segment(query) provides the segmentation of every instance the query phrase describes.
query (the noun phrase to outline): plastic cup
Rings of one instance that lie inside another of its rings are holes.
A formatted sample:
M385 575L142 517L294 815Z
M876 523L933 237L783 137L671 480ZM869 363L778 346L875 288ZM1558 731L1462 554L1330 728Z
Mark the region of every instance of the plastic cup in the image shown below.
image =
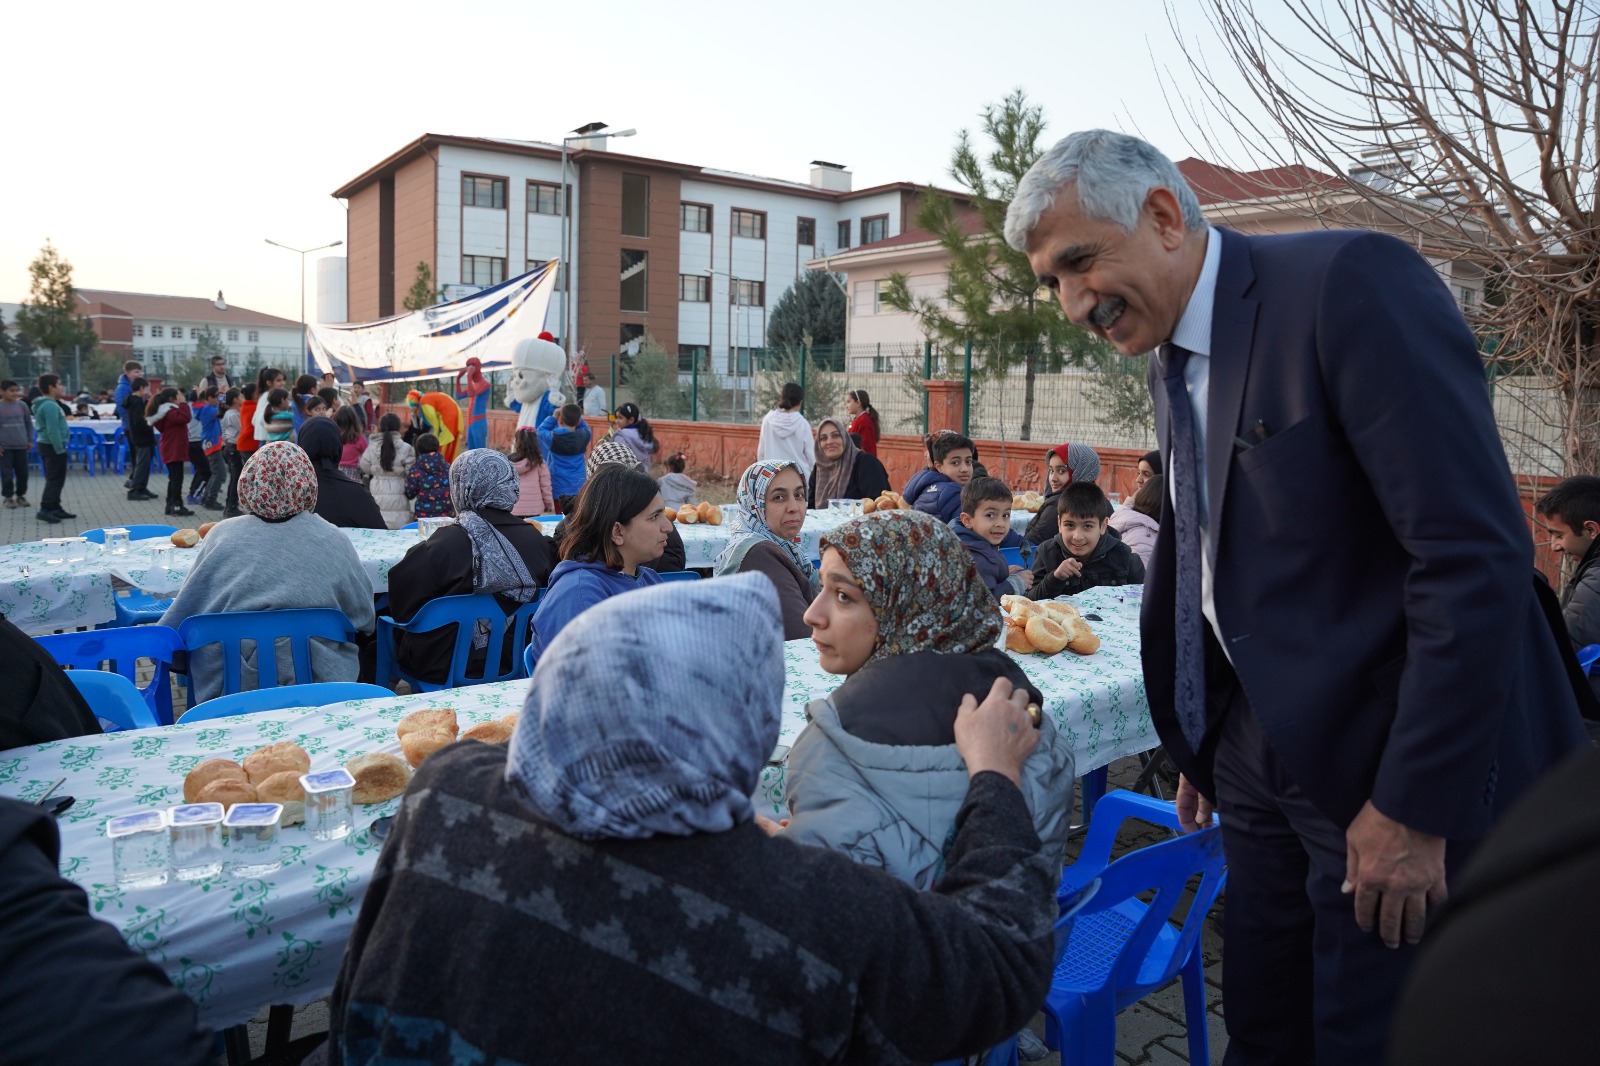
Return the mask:
M64 564L67 560L68 546L75 542L77 538L47 538L42 541L44 548L44 561L48 564L55 565Z
M200 880L221 874L224 862L221 834L224 812L222 804L213 802L179 805L169 810L173 871L178 880L189 881Z
M73 538L67 547L67 561L73 563L85 562L88 558L91 550L91 542L82 536Z
M353 806L354 777L344 768L330 771L301 775L300 781L305 792L305 824L315 840L336 840L349 835L354 829Z
M426 540L435 532L449 525L455 524L455 519L447 516L436 516L418 519L418 532L421 539Z
M257 877L277 871L282 865L279 844L280 822L284 805L275 803L256 803L252 804L234 804L222 820L227 838L228 864L231 874L240 877Z
M109 819L105 826L106 836L112 843L115 880L118 887L128 889L156 887L166 884L169 880L171 863L171 843L167 828L166 811L148 810Z
M113 527L104 529L105 539L105 550L110 554L119 555L128 554L130 543L130 534L128 529L120 527Z

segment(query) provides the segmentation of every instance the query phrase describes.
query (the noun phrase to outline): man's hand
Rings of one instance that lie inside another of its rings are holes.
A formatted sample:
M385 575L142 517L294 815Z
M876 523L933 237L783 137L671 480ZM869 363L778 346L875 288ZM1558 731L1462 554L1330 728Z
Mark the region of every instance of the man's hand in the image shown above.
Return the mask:
M1066 579L1081 574L1083 568L1082 563L1069 555L1054 571L1054 576L1058 579Z
M1379 812L1369 799L1347 830L1347 878L1342 891L1354 894L1355 918L1363 932L1372 932L1375 922L1382 941L1390 948L1399 948L1402 933L1407 943L1418 944L1424 932L1428 907L1441 905L1447 897L1445 874L1445 839L1413 830Z
M775 836L789 825L789 819L783 819L779 821L775 821L764 815L757 813L754 817L755 822L768 836Z
M1020 786L1022 764L1039 742L1040 731L1034 727L1027 710L1029 695L1025 688L1015 688L1006 678L996 678L989 693L981 704L970 693L963 696L954 725L956 747L966 763L970 778L985 770L999 772Z
M1191 833L1211 826L1214 810L1212 803L1191 783L1180 773L1175 803L1181 830L1185 833Z
M1023 589L1029 589L1032 587L1034 582L1032 572L1027 569L1019 567L1011 567L1011 573L1015 576L1020 576Z

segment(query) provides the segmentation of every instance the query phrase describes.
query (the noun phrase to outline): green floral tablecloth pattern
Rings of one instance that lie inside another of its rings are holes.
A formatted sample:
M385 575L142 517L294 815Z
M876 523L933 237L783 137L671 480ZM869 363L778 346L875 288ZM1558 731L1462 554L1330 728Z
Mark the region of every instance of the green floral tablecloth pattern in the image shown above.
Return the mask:
M728 543L731 530L732 506L724 507L725 520L721 526L679 523L677 528L684 542L686 555L686 569L701 569L713 566L718 556ZM808 510L801 532L801 547L807 558L818 558L820 537L853 517L824 510ZM1034 516L1026 511L1014 511L1012 517L1012 528L1020 534Z
M1103 643L1091 657L1064 652L1054 656L1014 655L1031 681L1045 696L1044 710L1065 733L1074 752L1076 771L1080 776L1122 757L1158 746L1159 742L1151 723L1141 665L1138 617L1143 586L1095 588L1068 599L1084 613L1100 615L1101 620L1089 622ZM791 745L806 725L806 705L836 689L843 679L822 670L813 643L807 638L785 643L786 692L780 743ZM784 771L782 766L765 768L757 796L758 809L783 817Z
M61 873L85 889L94 916L110 923L199 1004L204 1021L216 1028L242 1023L265 1004L310 1002L329 993L381 844L368 833L372 821L397 809L400 800L356 808L356 831L341 841L318 842L301 825L282 830L283 868L273 873L243 880L226 873L203 881L136 890L118 889L104 826L109 817L182 803L182 777L206 757L241 758L263 744L294 739L310 753L314 770L333 769L359 754L375 751L401 752L393 727L406 713L426 707L455 707L463 729L522 708L526 680L457 691L257 714L165 728L72 739L0 752L0 793L25 800L38 797L56 777L68 779L59 793L76 797L75 805L60 818Z
M157 597L167 598L177 594L193 565L198 549L175 548L164 537L133 542L125 554L111 554L98 545L89 545L85 560L62 563L47 562L49 548L39 541L0 546L0 611L26 631L35 633L95 625L115 619L114 591L116 580ZM388 571L419 540L416 531L345 529L377 594L388 591Z

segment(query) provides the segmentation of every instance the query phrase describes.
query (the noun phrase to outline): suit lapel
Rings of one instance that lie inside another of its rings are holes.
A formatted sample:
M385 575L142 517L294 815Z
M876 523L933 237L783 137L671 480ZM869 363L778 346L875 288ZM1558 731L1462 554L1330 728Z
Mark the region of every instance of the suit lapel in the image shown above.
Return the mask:
M1233 457L1242 401L1248 374L1259 302L1245 297L1255 281L1248 239L1234 231L1216 230L1223 242L1213 312L1206 436L1206 468L1208 503L1208 527L1211 562L1215 564L1216 546L1222 523L1228 474Z

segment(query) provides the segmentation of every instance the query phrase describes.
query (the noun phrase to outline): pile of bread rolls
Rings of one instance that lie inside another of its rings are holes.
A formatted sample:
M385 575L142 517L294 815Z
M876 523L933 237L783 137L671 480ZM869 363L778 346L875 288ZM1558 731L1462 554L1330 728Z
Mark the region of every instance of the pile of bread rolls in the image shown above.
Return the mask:
M416 768L432 753L460 739L499 744L508 742L515 730L521 712L513 712L501 720L481 723L461 732L454 709L439 708L415 711L402 719L396 729L407 763Z
M1012 510L1022 510L1032 513L1037 513L1040 509L1044 500L1044 495L1032 490L1012 495Z
M675 511L669 508L664 512L669 520L684 524L694 524L701 523L720 527L723 521L723 512L720 506L707 502L703 502L697 505L684 504Z
M1082 655L1093 654L1100 646L1100 641L1075 607L1060 600L1034 601L1022 596L1008 595L1000 600L1005 629L1007 650L1021 654L1036 653L1051 655L1067 650Z
M238 803L282 803L285 809L280 824L291 825L304 821L303 807L304 793L298 778L310 770L310 756L297 743L287 741L259 747L240 763L220 758L204 760L186 776L183 787L184 801L188 803L220 802L225 810Z
M863 514L870 514L879 511L888 511L898 509L911 510L912 506L902 495L886 489L875 499L862 499L861 504Z

